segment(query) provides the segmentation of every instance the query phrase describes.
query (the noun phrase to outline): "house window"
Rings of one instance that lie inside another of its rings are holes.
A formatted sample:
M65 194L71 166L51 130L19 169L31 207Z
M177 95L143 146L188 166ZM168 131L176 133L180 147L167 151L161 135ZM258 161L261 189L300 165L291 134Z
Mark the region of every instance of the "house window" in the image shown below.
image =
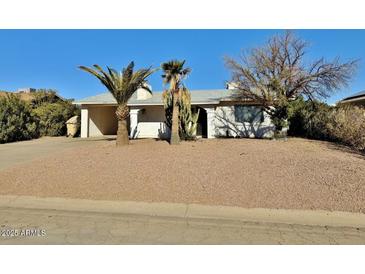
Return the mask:
M256 106L239 105L235 105L234 108L235 121L238 122L243 123L247 122L248 123L259 122L263 122L264 121L264 117L263 112L261 108Z

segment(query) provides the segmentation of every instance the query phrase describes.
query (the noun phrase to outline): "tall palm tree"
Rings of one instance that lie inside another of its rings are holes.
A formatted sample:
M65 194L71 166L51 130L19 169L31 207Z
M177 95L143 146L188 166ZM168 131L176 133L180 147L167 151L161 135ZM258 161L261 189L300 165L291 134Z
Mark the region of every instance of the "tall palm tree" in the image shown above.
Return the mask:
M151 91L145 84L147 77L157 70L150 68L146 68L138 70L134 72L134 62L132 62L119 73L114 69L107 67L108 72L105 72L99 65L93 65L94 69L83 66L79 66L79 68L97 77L105 87L106 87L116 100L118 105L116 112L116 116L118 121L118 127L116 145L120 146L129 144L129 139L127 125L127 119L129 115L129 109L127 105L128 101L138 88L143 87L151 93Z
M172 145L180 143L179 128L179 107L180 91L182 87L182 82L187 76L191 72L191 68L184 68L185 60L181 61L177 60L172 60L162 64L161 67L164 72L162 76L165 84L169 83L170 87L169 91L171 93L173 100L172 123L171 129L170 142Z

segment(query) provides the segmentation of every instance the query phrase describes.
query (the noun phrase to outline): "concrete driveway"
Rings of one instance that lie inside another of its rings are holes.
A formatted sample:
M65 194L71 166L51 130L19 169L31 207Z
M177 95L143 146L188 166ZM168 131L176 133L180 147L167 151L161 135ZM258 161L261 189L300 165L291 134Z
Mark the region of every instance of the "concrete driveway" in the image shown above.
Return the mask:
M113 140L112 136L108 137L94 138L83 139L79 138L55 137L45 137L33 140L17 142L5 144L0 144L0 170L9 167L13 166L17 164L26 162L41 157L60 152L64 150L92 144L98 141L107 140Z

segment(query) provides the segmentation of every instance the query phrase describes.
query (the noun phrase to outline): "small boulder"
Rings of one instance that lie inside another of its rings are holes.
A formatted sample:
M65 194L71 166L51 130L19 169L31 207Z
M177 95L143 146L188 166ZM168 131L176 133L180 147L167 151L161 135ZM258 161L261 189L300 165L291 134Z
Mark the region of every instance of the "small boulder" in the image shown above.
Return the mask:
M67 136L70 137L75 137L78 131L80 126L79 117L80 116L73 116L73 117L66 121L67 129Z

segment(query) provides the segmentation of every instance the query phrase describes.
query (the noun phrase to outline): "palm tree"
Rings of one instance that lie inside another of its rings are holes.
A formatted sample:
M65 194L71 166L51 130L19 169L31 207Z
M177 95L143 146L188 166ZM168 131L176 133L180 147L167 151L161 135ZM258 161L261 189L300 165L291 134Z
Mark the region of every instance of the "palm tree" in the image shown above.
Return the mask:
M164 72L162 76L165 84L169 83L170 87L169 92L171 93L173 100L172 122L170 140L170 144L179 144L180 140L179 133L179 105L180 91L182 86L182 82L187 76L191 70L190 68L184 68L185 60L181 61L177 60L172 60L162 64L161 67Z
M113 96L117 102L118 106L116 111L116 115L118 122L118 127L116 143L117 146L127 145L129 143L129 139L127 125L127 119L129 115L129 109L127 105L127 102L138 88L143 87L151 93L151 90L145 85L146 79L157 70L150 68L141 69L134 72L134 62L132 62L119 73L114 69L107 67L108 73L104 71L99 65L93 65L94 69L83 66L79 66L79 68L97 77Z

